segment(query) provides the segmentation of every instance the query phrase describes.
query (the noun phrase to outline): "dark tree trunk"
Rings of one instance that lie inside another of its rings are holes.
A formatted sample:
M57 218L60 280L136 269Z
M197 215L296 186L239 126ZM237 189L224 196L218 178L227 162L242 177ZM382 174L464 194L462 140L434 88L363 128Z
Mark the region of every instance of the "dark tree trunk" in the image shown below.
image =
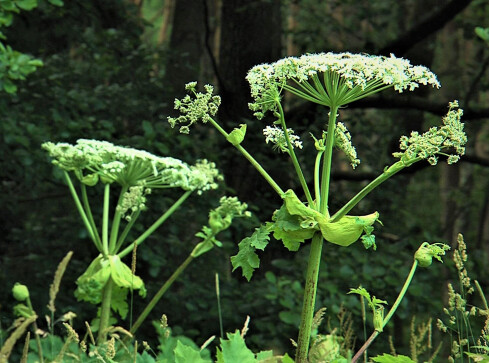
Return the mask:
M173 89L175 95L181 95L184 91L184 84L198 79L200 71L199 67L204 48L205 26L204 7L203 2L194 0L180 0L175 3L169 48L171 51L167 60L165 80L171 90Z
M280 2L276 0L272 1L227 0L222 2L221 31L221 39L219 61L220 92L223 99L221 110L223 119L237 121L243 117L252 117L247 105L250 98L249 88L245 78L248 70L255 65L276 60L280 57L281 41L281 29Z
M243 144L248 149L252 155L256 156L257 152L263 153L264 140L261 136L261 130L264 126L254 119L252 113L248 108L248 104L251 100L249 86L245 78L249 69L258 64L272 62L278 60L281 55L281 25L280 2L276 0L272 1L226 0L222 2L221 21L221 35L219 53L219 92L222 98L219 117L221 123L228 131L246 121L249 131ZM241 156L232 153L226 159L226 177L227 185L239 192L239 196L248 202L263 201L263 196L273 191L253 167ZM276 174L269 170L275 179Z

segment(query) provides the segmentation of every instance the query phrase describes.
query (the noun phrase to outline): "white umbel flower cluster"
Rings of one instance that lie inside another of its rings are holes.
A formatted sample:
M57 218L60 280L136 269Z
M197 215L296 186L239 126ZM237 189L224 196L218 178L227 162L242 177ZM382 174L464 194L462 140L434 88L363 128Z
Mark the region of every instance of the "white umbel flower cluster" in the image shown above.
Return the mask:
M145 151L126 147L118 146L106 141L79 139L76 144L46 142L42 146L53 159L53 163L65 171L72 171L82 182L89 181L88 185L95 185L99 180L105 183L111 183L115 182L125 187L140 186L147 188L168 188L179 187L185 190L195 190L202 191L217 188L217 181L222 178L214 164L205 160L191 166L178 159L170 157L159 157Z
M263 131L263 135L265 136L265 140L267 144L270 142L279 150L283 152L288 152L287 141L283 129L276 126L266 126ZM300 137L294 134L294 130L290 128L287 128L287 132L289 137L290 142L293 148L297 148L302 149L302 141L300 141Z
M412 66L408 60L391 55L390 57L347 53L330 53L308 54L298 57L288 57L271 64L264 64L253 67L246 76L251 88L251 94L255 102L250 104L250 108L257 113L256 117L261 118L266 111L275 111L275 102L283 87L301 97L328 106L332 104L339 106L349 103L386 88L392 87L399 92L415 90L420 84L440 87L437 77L427 68L423 66ZM288 81L295 83L292 87ZM319 77L321 73L323 80Z

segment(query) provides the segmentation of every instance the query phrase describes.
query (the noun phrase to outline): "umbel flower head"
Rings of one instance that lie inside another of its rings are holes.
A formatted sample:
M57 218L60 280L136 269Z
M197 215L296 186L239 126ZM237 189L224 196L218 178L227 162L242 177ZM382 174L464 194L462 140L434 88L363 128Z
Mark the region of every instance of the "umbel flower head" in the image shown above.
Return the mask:
M205 93L197 92L196 90L197 82L191 82L185 85L185 88L188 93L182 100L175 99L174 104L174 109L180 111L180 116L176 118L172 117L168 117L168 121L173 128L176 124L181 124L180 129L180 133L189 134L189 127L193 124L201 120L203 123L207 123L214 114L215 116L221 103L221 98L217 95L213 95L214 89L212 85L204 85Z
M170 157L159 157L145 151L115 145L106 141L79 139L76 144L46 142L42 146L53 159L53 163L65 171L73 171L82 182L88 185L95 185L99 180L105 183L117 183L125 187L137 186L147 188L168 188L179 187L185 190L194 190L203 191L217 188L217 183L222 177L213 163L203 160L191 166L178 159Z
M316 103L331 107L338 107L391 87L400 92L407 90L411 91L417 88L420 84L441 87L435 75L425 66L414 66L406 59L398 58L393 55L389 57L347 53L333 53L308 54L298 57L288 57L271 64L264 64L253 67L246 76L251 88L251 94L254 102L250 104L250 109L255 111L255 116L262 118L267 111L275 112L282 89L286 89L300 97Z

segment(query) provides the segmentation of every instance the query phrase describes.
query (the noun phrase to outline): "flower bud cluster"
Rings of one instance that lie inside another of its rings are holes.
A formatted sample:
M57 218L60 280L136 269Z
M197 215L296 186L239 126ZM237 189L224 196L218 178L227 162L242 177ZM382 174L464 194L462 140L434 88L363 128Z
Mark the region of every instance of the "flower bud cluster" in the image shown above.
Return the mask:
M335 128L335 134L334 145L343 151L346 155L349 160L352 167L354 169L360 164L360 160L357 157L357 153L355 148L352 144L351 140L351 136L348 130L344 124L338 121Z
M132 214L146 209L146 195L151 194L151 189L140 186L133 186L123 195L121 203L116 207L117 211L124 216L126 220L130 221Z
M413 131L410 136L402 136L400 139L400 149L404 152L397 152L392 154L404 163L408 163L417 158L426 159L432 165L436 165L438 161L438 155L444 155L448 157L447 162L449 164L456 163L465 152L465 146L467 139L464 129L464 125L460 120L463 114L463 110L458 108L458 102L454 101L449 104L449 110L447 114L443 119L444 126L440 127L433 127L423 134Z
M173 117L168 117L168 121L172 128L181 123L180 130L181 133L188 134L190 130L189 127L193 124L199 121L206 123L216 114L221 103L221 96L213 95L214 89L212 85L204 85L205 93L197 92L196 90L197 82L191 82L185 85L185 88L188 93L182 100L175 99L174 104L174 109L180 111L180 116L175 118Z
M275 148L283 152L288 152L287 140L283 129L276 126L266 126L263 131L265 138L266 143L270 143L274 144L274 148ZM293 148L296 147L302 150L302 141L300 141L300 137L294 134L294 130L290 128L287 128L287 132L289 137L290 142Z

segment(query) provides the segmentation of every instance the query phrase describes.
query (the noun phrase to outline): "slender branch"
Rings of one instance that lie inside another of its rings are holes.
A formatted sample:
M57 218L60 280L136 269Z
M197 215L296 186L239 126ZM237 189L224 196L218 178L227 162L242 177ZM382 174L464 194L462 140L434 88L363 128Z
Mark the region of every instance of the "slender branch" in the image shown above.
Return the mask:
M102 246L97 243L94 232L87 216L84 210L77 193L69 175L65 170L64 174L65 178L72 196L75 202L77 209L92 240L95 244L101 253L102 251Z
M102 245L103 249L102 252L103 253L105 257L109 254L108 235L109 214L110 198L110 185L108 182L105 186L104 191L103 215L102 224Z
M374 189L382 183L406 167L407 167L422 159L418 157L410 161L409 164L404 164L403 162L399 161L394 164L386 170L380 175L366 186L349 201L339 210L331 217L331 222L336 222L349 212L353 208L368 194Z
M121 259L132 252L135 244L139 245L143 242L167 219L171 216L190 195L192 193L192 189L184 193L160 218L156 221L142 234L132 243L122 251L117 254Z
M313 200L305 179L301 168L293 148L291 144L289 135L285 121L283 109L279 101L277 104L280 115L280 121L283 129L290 157L291 157L295 170L299 178L299 180L304 191L307 200L310 206L313 204Z
M120 193L118 201L116 206L114 215L112 223L109 244L109 250L110 254L114 254L116 251L116 244L118 237L119 228L122 215L118 208L121 204L125 193L127 192L128 188L127 186L123 186Z
M413 278L416 271L418 264L418 260L414 259L411 269L399 294L396 300L386 316L383 321L383 327L385 327L397 309L405 295L410 284Z
M96 225L91 209L88 198L86 185L82 183L81 184L81 188L83 205L90 223L91 224L93 233L96 240L96 245L101 246L101 241ZM98 250L101 251L101 248Z
M113 253L118 253L118 252L125 240L128 234L132 227L135 223L139 216L141 212L140 210L139 210L132 215L131 216L131 220L126 225L119 237L116 245L114 250L115 252Z
M167 280L162 286L145 308L136 321L130 330L131 334L134 334L158 302L164 294L175 281L188 265L195 258L190 254L186 259L174 272Z
M284 193L280 187L266 171L242 146L238 144L233 146L240 151L243 155L255 168L265 179L281 197ZM229 135L214 119L210 118L210 121L215 128L227 139Z

